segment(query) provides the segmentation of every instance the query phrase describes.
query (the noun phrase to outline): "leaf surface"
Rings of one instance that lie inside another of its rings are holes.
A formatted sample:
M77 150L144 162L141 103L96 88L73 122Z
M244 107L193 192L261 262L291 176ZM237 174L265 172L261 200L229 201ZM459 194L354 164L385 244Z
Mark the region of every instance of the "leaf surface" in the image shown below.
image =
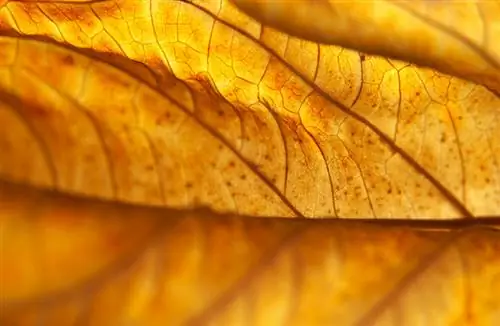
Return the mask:
M430 5L401 2L329 3L345 20L328 20L328 30L315 30L316 20L282 22L282 9L268 20L258 16L267 9L246 10L262 22L244 14L228 1L60 1L0 1L0 126L0 165L0 325L10 325L367 325L500 325L500 269L498 223L500 200L500 143L498 73L484 55L497 56L491 37L496 21L485 15L482 35L470 23L469 4ZM467 15L458 38L429 23L434 15L444 16L440 24L451 25L443 10ZM359 36L343 44L337 24L342 21L357 24ZM400 24L406 16L428 15L420 25L393 30L384 23ZM436 45L436 37L447 34L443 46L457 51L446 61ZM484 37L480 52L462 39ZM312 3L296 1L296 9ZM366 38L372 29L379 36ZM306 35L293 33L299 26Z
M472 80L489 87L498 93L500 89L500 47L494 39L500 32L500 24L496 18L500 15L500 4L495 1L429 1L425 0L411 1L405 0L401 1L373 0L364 1L308 0L294 0L292 6L289 1L232 0L237 6L260 21L290 33L316 42L343 46L374 54L379 54L432 67L443 72Z
M6 245L2 246L0 272L2 282L0 322L5 325L34 325L42 322L52 325L123 325L136 323L146 325L324 325L333 322L344 325L452 325L456 324L493 325L499 322L498 301L500 262L497 253L500 248L499 231L478 228L466 229L451 232L443 230L423 230L346 221L288 221L284 219L263 219L229 215L217 215L207 210L178 210L131 206L72 197L0 182L0 230ZM91 236L86 232L98 232Z
M153 86L161 93L169 92L172 75L187 82L197 92L216 94L216 106L223 106L226 110L193 110L198 120L222 139L261 177L261 187L274 188L281 200L286 199L295 215L355 217L424 217L445 218L497 215L500 198L498 127L499 98L485 88L456 78L401 62L366 55L331 46L324 46L291 38L261 25L240 13L229 3L203 2L199 4L174 1L129 3L122 1L89 4L9 3L2 9L4 23L24 34L46 35L73 45L126 56L144 63L152 72ZM230 210L253 216L258 209L235 208L236 204ZM28 7L31 16L37 16L37 29L23 16ZM220 181L204 178L207 187L219 187ZM209 200L200 201L217 209L224 207ZM160 172L162 176L182 178L183 172L172 175ZM250 192L259 197L260 188ZM189 108L193 100L185 99ZM234 192L225 189L226 196Z

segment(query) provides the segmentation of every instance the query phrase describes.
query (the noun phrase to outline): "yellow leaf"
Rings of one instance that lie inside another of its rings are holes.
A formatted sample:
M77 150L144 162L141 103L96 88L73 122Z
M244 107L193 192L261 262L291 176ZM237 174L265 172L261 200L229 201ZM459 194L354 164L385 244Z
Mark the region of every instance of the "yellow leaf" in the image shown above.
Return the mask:
M467 0L463 1L407 1L367 0L363 1L307 0L282 1L278 0L231 0L242 10L266 24L283 30L291 34L321 43L334 44L370 53L393 57L427 66L486 85L497 92L500 92L500 47L495 37L500 33L500 3L496 1Z
M497 115L500 99L484 88L453 77L392 60L362 55L345 49L300 41L261 26L224 2L221 7L209 1L200 5L175 1L158 3L140 2L119 2L121 18L111 13L112 2L83 5L41 3L34 6L11 2L4 9L4 23L30 35L33 24L23 18L24 6L30 6L30 16L37 16L36 33L60 39L60 33L71 44L126 56L144 63L156 78L154 87L161 93L169 92L172 73L198 92L219 93L225 100L215 100L226 108L230 117L214 117L214 110L192 110L201 122L219 134L244 161L262 176L263 183L290 202L289 208L295 208L295 215L357 217L423 217L445 218L497 215L500 202L499 144L496 140L500 129ZM200 202L224 210L228 207L198 197L181 201L188 204ZM229 209L253 216L260 208L245 208L236 201ZM203 178L207 187L220 189L225 182ZM270 210L259 214L290 215ZM193 108L192 100L186 94L186 107ZM58 15L60 5L68 10L64 16ZM232 190L222 190L223 196L231 198ZM257 191L245 191L244 198L249 193L258 197ZM161 172L161 180L171 174ZM183 178L180 172L173 176Z
M251 8L245 1L235 1L257 21L228 1L126 0L92 1L0 1L0 126L0 184L0 325L301 325L500 325L500 244L498 216L500 212L500 104L496 44L490 41L496 28L495 5L477 3L478 14L486 14L480 30L467 2L363 2L267 2ZM445 14L465 15L455 34L448 32L454 21ZM311 15L307 21L284 10L303 10ZM264 18L271 5L279 10ZM470 46L481 35L481 47ZM447 59L442 49L453 50Z
M294 206L275 185L242 156L238 149L242 137L238 111L214 95L203 90L203 84L191 82L192 87L198 87L198 93L176 79L163 93L159 93L145 82L96 58L89 57L53 44L13 37L0 37L3 54L0 58L0 86L4 91L0 116L0 123L13 126L1 132L3 158L0 164L0 172L7 178L45 186L51 186L65 191L125 201L180 207L196 205L210 205L213 209L225 211L240 211L247 214L287 216L300 215ZM258 142L246 142L246 151L260 151ZM280 133L275 131L264 136L278 138ZM59 74L51 73L55 65ZM26 153L25 148L33 148L32 152ZM33 60L40 55L44 60ZM268 168L276 167L271 163Z
M34 325L43 322L49 325L161 325L324 325L333 323L343 325L492 325L500 323L498 301L500 264L498 231L481 228L460 229L450 232L438 229L430 230L338 220L322 221L288 221L284 219L260 219L243 216L217 215L207 210L179 210L139 207L70 197L0 181L0 230L5 242L0 249L1 263L0 322L4 325Z

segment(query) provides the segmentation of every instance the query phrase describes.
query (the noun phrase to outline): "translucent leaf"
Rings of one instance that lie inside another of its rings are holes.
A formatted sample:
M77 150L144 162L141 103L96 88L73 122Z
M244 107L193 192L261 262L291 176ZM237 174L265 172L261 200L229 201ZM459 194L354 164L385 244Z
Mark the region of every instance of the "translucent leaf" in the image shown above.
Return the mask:
M493 38L497 29L495 2L448 1L276 2L235 1L249 16L227 1L122 0L98 1L0 1L0 126L0 210L0 325L331 325L500 325L500 263L499 259L500 153L498 51Z
M321 43L338 45L375 54L380 54L417 63L472 80L490 87L500 93L500 47L494 37L500 33L500 25L497 18L500 14L500 2L471 0L461 1L433 1L423 0L413 1L405 0L401 1L369 0L362 1L314 0L294 0L291 6L289 1L269 0L232 0L243 10L263 22L295 35Z
M475 228L446 231L435 227L431 230L338 220L312 220L262 219L245 216L217 215L207 210L176 210L134 206L76 198L0 182L0 230L5 242L0 249L2 260L0 271L2 281L0 321L3 325L131 325L325 325L334 322L341 325L494 325L500 322L498 303L500 264L500 237L495 229Z

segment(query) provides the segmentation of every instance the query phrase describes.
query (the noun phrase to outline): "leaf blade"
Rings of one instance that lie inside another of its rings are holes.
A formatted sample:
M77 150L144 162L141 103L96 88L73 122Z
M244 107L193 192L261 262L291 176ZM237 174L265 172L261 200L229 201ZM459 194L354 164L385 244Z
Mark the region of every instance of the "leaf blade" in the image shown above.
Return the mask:
M500 285L495 277L500 267L496 251L500 245L498 232L479 228L472 228L451 232L421 231L407 227L392 227L337 220L324 221L304 220L291 223L285 219L259 219L230 215L219 215L206 210L179 210L134 206L69 196L2 182L0 186L2 199L0 226L4 235L11 230L5 227L12 221L41 219L55 227L67 226L73 235L82 231L82 221L96 221L103 228L120 220L124 228L130 228L136 218L156 227L157 237L146 246L140 243L131 244L139 254L109 274L98 272L89 275L94 281L86 281L87 286L81 288L73 277L65 278L71 285L65 295L52 296L14 306L12 300L2 292L2 321L17 320L18 313L35 318L31 322L58 320L63 317L85 320L91 325L102 323L114 324L134 321L154 325L168 322L173 325L200 322L204 324L228 322L233 325L244 324L250 315L254 325L271 321L299 325L308 322L321 324L333 319L347 325L362 323L360 313L368 313L366 322L386 324L397 318L411 324L419 322L449 324L458 320L468 320L478 325L497 320L495 289ZM18 203L26 211L40 204L48 209L23 216L12 214L18 210L6 209L5 203ZM3 265L26 264L24 258L5 261L6 251L12 250L21 254L10 240L2 248ZM38 271L50 257L42 254L33 264ZM40 234L40 229L33 223L25 223L33 234ZM22 277L14 281L18 287L28 281ZM59 238L45 238L46 242L56 244ZM40 281L47 281L47 274L42 273ZM433 313L417 314L424 309ZM69 219L81 222L68 224ZM426 319L415 319L416 314ZM75 248L74 241L68 248Z

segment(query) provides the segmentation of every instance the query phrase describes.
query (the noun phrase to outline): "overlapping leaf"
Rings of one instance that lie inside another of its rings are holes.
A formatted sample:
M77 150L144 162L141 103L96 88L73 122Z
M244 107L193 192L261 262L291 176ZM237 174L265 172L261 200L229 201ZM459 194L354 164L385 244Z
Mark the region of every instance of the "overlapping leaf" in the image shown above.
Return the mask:
M371 53L394 57L432 67L442 71L473 80L500 93L500 47L497 42L500 26L497 18L500 14L500 4L496 1L469 0L463 1L408 1L367 0L363 1L311 0L294 0L291 6L289 1L269 0L232 0L237 6L260 21L286 31L291 34L322 43L338 45Z
M500 321L498 306L500 236L493 230L471 229L453 232L414 230L404 227L379 226L339 221L288 221L284 219L259 219L226 215L218 216L206 210L180 211L140 207L130 207L85 199L76 199L2 182L0 186L0 226L6 244L1 249L3 263L0 267L2 282L0 322L4 325L132 325L325 325L333 323L343 325L451 325L455 324L494 325Z

